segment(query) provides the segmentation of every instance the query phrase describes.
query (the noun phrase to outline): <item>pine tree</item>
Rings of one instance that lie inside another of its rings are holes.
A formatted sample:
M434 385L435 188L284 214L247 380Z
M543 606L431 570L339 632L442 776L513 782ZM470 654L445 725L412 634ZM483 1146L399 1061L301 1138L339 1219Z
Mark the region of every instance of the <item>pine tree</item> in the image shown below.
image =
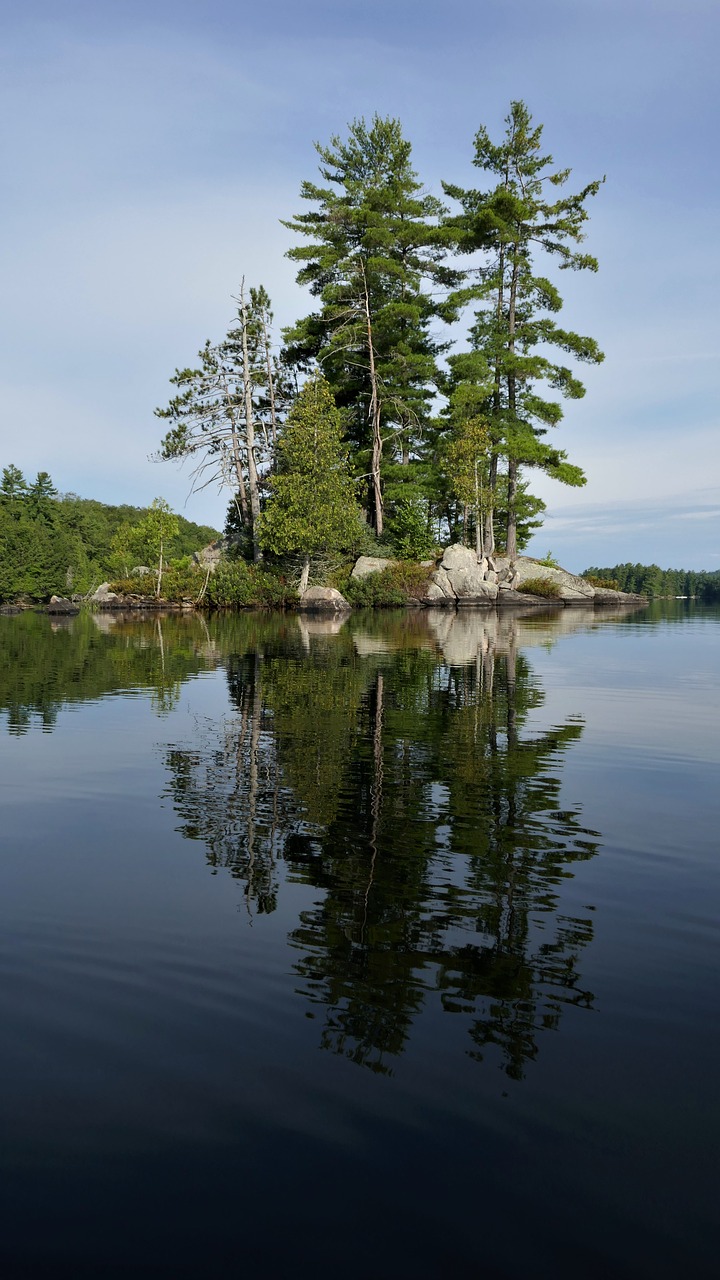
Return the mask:
M585 481L582 471L568 462L564 451L551 447L543 437L562 417L561 405L540 392L543 382L566 398L577 399L584 395L584 387L567 366L549 359L546 348L555 347L577 361L597 363L604 357L593 339L562 328L552 318L563 306L557 287L537 271L535 260L539 251L558 261L561 269L598 269L596 259L578 250L588 215L584 204L599 189L600 181L589 182L577 195L548 196L547 187L562 189L571 171L554 169L552 156L541 152L542 126L534 126L526 104L515 100L506 119L506 138L496 146L483 126L476 135L474 164L492 177L493 185L485 190L469 190L443 183L445 193L462 204L462 214L449 219L459 252L483 251L487 261L470 273L470 283L453 297L456 305L475 301L480 303L471 332L472 350L483 354L491 377L485 408L491 439L489 486L496 488L499 459L507 460L507 554L514 556L517 550L516 513L518 473L522 465L538 467L565 483L581 486ZM493 503L486 516L485 549L494 549Z
M290 250L288 256L301 264L297 279L319 299L320 309L285 332L287 358L305 369L316 360L327 378L340 408L346 410L350 436L367 479L369 505L377 535L383 533L385 458L395 455L407 470L394 480L410 480L437 378L436 357L440 349L429 328L438 309L427 287L428 279L439 285L457 282L457 275L442 265L448 234L438 225L444 209L436 199L424 193L411 162L411 146L403 137L400 121L375 115L369 126L362 118L351 123L346 141L335 135L327 146L316 145L326 186L303 182L300 195L316 207L283 224L312 242Z
M346 550L356 541L361 529L360 514L355 498L355 483L351 477L340 416L327 381L316 375L305 384L289 414L277 449L277 470L270 479L271 493L259 522L259 538L264 549L279 555L301 555L303 560L300 594L306 589L312 558L318 554Z

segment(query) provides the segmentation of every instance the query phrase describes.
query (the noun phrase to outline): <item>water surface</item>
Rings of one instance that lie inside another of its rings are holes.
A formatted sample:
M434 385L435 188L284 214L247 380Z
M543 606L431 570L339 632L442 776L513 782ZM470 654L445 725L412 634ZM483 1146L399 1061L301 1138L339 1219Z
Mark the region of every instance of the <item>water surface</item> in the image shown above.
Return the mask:
M719 613L676 604L632 612L356 614L343 623L265 615L132 621L110 616L0 618L0 1116L0 1174L8 1217L0 1248L6 1274L320 1275L655 1276L714 1274L716 1173Z

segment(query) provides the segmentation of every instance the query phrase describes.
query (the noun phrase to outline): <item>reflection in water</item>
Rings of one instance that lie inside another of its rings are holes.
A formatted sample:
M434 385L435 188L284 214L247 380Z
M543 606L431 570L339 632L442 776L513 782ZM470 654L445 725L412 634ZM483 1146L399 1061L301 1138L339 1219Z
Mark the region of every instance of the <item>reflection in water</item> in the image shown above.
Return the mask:
M526 729L527 716L543 702L541 689L521 646L552 642L554 625L595 625L584 616L566 611L542 619L472 612L326 621L250 619L238 627L226 666L235 716L206 723L191 747L174 746L168 753L169 788L186 836L204 842L211 867L226 867L242 882L249 915L275 910L284 879L319 891L289 932L298 984L311 1016L321 1018L320 1045L377 1071L389 1072L409 1040L420 1011L455 1013L467 1024L471 1057L492 1057L516 1080L538 1052L542 1032L556 1028L564 1005L592 1006L578 967L582 950L592 937L592 920L561 914L557 893L573 862L594 855L599 834L584 829L577 811L559 807L562 756L583 731L576 719L537 734Z
M22 736L37 721L46 733L53 730L62 707L133 689L149 690L153 705L160 714L168 712L176 704L182 683L192 674L218 666L219 653L202 616L158 615L142 619L125 615L83 613L75 617L57 620L28 611L19 617L0 619L0 714L5 714L8 732Z

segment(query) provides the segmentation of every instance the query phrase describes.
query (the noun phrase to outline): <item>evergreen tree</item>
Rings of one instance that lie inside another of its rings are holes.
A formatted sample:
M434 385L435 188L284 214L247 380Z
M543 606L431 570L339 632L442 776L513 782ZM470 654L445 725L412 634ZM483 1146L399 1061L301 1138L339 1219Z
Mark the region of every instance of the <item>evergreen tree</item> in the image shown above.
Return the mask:
M335 135L327 147L316 143L324 186L303 182L300 196L314 204L313 210L283 224L312 242L290 250L288 256L301 264L297 279L320 301L319 310L285 332L287 358L303 367L318 361L341 409L346 410L350 437L368 482L368 502L376 532L382 535L388 455L398 458L404 471L394 477L396 489L412 478L412 463L418 459L423 430L437 378L436 357L440 348L429 328L438 309L426 285L455 283L458 276L442 265L448 234L438 226L443 209L438 201L422 192L399 121L375 115L369 126L362 118L351 123L346 141Z
M499 145L493 144L484 126L476 134L474 164L492 177L492 185L486 190L469 190L443 183L445 192L461 204L463 213L450 219L459 252L472 253L482 249L486 261L471 273L470 283L453 298L456 306L473 301L480 303L471 332L472 349L484 356L491 380L484 410L491 430L490 487L495 488L499 459L507 459L508 490L507 553L512 557L517 551L516 515L518 472L522 464L541 468L555 478L575 486L585 483L581 470L568 462L565 452L552 447L544 440L548 428L559 423L563 413L559 402L545 398L540 389L544 382L566 398L577 399L584 395L584 387L567 366L551 360L545 351L552 346L581 362L598 363L603 357L595 341L559 326L552 317L563 305L557 288L535 267L538 250L557 260L562 269L597 269L596 259L578 250L587 216L586 201L597 192L601 182L591 182L575 195L548 196L547 187L562 189L571 170L556 170L551 155L541 153L542 126L535 126L524 102L514 101L506 120L506 136ZM495 548L491 503L486 518L485 548Z
M300 594L307 585L312 557L320 553L346 550L356 541L360 531L360 514L355 498L355 483L350 474L340 415L335 405L329 385L325 379L316 376L306 383L289 414L277 450L277 470L271 479L271 494L259 522L259 540L264 549L280 555L299 554L303 559Z

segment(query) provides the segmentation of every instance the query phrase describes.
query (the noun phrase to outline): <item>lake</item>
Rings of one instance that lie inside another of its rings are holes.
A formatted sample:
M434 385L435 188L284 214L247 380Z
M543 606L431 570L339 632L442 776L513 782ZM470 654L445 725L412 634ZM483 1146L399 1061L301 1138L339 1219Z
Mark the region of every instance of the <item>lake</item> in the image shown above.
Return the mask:
M95 1276L657 1277L715 1275L717 1240L718 1041L717 952L720 887L720 610L669 601L638 610L354 614L343 622L282 615L51 618L32 614L0 618L0 1083L3 1276Z

